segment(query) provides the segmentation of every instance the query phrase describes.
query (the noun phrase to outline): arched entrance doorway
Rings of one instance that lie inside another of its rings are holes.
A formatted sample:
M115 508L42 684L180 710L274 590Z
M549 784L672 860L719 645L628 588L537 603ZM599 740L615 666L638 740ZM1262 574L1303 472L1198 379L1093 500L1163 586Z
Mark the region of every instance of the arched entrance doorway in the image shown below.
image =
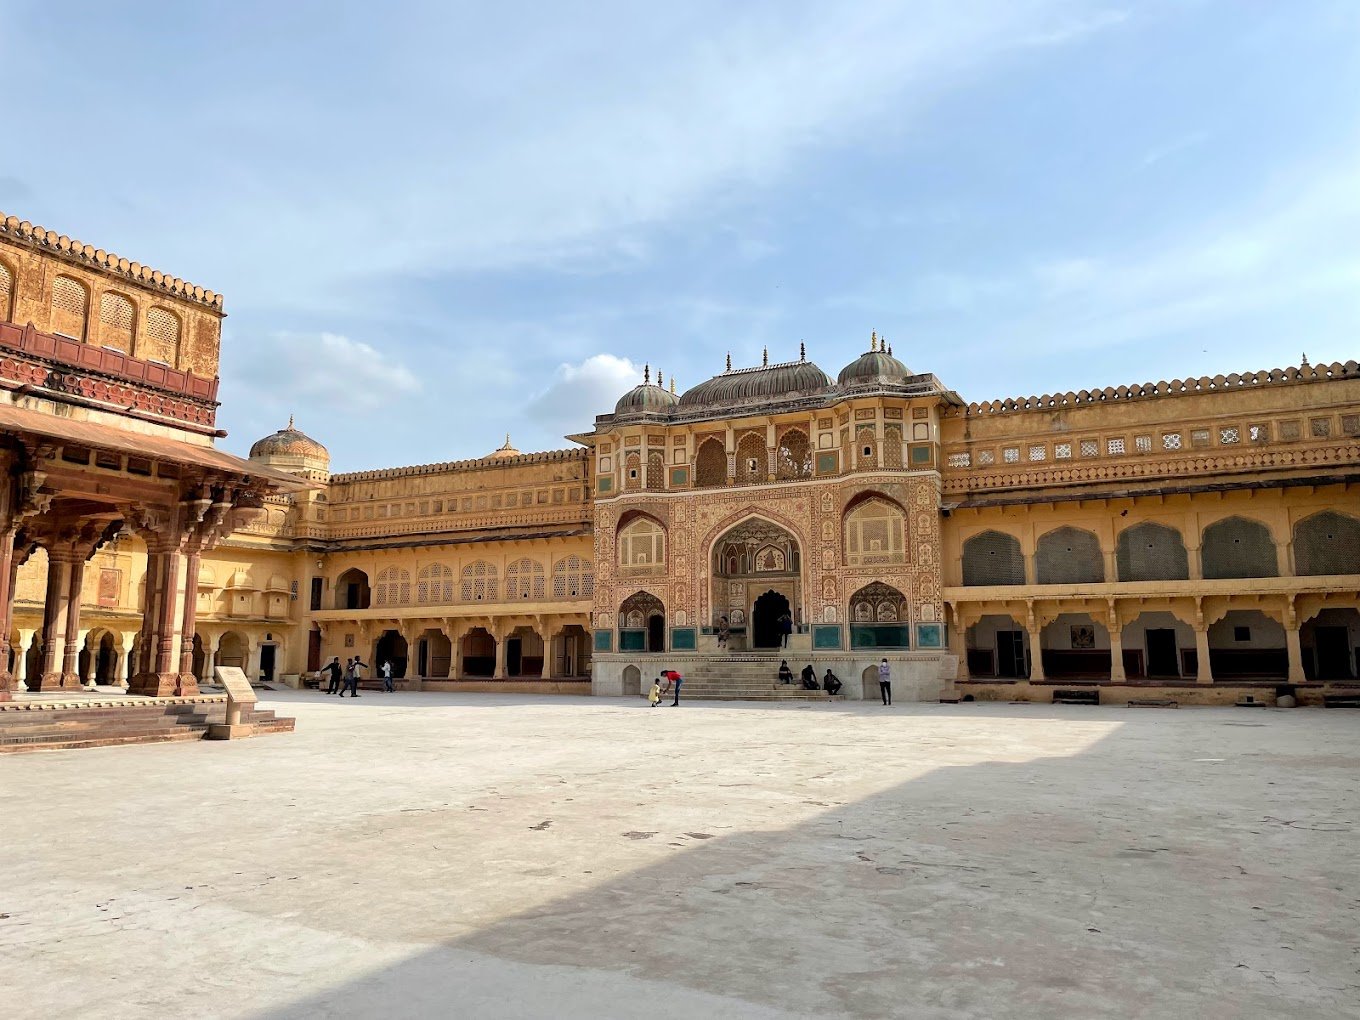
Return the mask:
M464 676L490 678L495 675L497 642L484 627L475 627L465 634L461 641L462 662L463 666L462 671Z
M712 624L716 625L723 616L727 617L730 629L740 642L744 634L749 647L777 647L783 641L779 618L786 613L796 622L801 622L802 589L800 548L796 538L786 528L760 517L750 517L724 532L711 547L711 589Z
M756 648L768 648L777 647L782 644L782 629L781 620L784 615L791 615L789 601L786 596L770 589L756 598L753 608L751 622L752 646Z
M351 568L340 575L336 580L334 594L336 609L366 609L370 607L371 599L371 590L367 573L356 568Z
M373 677L380 677L383 664L391 662L393 678L403 678L406 674L408 659L408 648L406 640L400 633L394 630L385 630L376 643L374 658L370 665Z
M665 611L662 601L650 592L640 591L631 596L622 603L619 614L620 639L619 646L621 651L665 652Z

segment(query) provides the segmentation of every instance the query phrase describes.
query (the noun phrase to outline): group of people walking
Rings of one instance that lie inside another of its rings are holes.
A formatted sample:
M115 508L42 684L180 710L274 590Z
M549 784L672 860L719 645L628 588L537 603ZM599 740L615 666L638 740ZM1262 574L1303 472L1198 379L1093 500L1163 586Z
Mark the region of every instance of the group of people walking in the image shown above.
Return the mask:
M318 688L327 678L329 682L325 694L337 694L342 698L347 692L354 698L360 697L357 686L362 678L362 671L369 667L356 656L348 659L345 666L341 667L339 656L334 656L332 661L317 671ZM393 671L391 662L384 662L380 670L385 692L394 692Z

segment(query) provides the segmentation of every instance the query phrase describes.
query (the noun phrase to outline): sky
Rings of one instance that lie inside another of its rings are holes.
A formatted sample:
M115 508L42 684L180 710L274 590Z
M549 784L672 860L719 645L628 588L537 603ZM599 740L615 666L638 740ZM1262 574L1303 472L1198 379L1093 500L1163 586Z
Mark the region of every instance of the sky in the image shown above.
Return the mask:
M1360 4L1350 0L955 0L620 3L202 2L168 5L0 1L7 98L0 110L0 209L225 294L220 422L235 453L295 418L343 471L481 457L510 437L521 451L562 448L652 368L685 389L733 365L808 357L834 377L879 331L913 372L933 372L968 401L1217 374L1357 358L1360 318Z

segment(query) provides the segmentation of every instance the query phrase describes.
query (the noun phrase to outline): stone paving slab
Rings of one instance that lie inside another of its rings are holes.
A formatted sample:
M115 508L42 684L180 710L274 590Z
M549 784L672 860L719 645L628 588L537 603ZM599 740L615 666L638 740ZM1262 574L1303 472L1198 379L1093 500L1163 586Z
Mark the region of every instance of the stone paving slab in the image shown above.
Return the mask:
M0 947L8 1012L41 1017L926 1017L1358 1017L1356 829L1360 816L1360 712L1186 708L1175 712L1050 705L700 704L650 710L641 700L401 693L341 700L312 692L275 692L260 705L297 717L297 732L286 739L40 752L0 759Z

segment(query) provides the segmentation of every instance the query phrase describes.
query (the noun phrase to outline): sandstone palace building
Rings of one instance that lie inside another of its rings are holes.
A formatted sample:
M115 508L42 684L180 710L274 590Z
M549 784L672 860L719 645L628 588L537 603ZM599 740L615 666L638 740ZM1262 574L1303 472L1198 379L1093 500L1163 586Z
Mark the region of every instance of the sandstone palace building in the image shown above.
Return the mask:
M479 459L331 475L326 447L289 423L237 460L214 447L221 297L11 218L0 221L0 416L10 477L0 531L10 676L15 690L94 684L152 693L191 689L222 663L267 680L294 682L334 655L390 662L406 687L637 694L663 664L686 672L696 693L724 697L770 688L779 658L837 672L851 697L862 697L877 662L889 659L900 696L1049 700L1055 690L1084 689L1115 702L1169 690L1181 701L1271 700L1285 690L1307 702L1356 681L1360 638L1360 366L1352 361L973 403L872 335L866 351L832 377L806 357L727 369L681 393L650 374L562 450L521 454L509 442ZM721 620L731 629L730 648L716 647ZM782 617L793 627L787 652L780 649Z

